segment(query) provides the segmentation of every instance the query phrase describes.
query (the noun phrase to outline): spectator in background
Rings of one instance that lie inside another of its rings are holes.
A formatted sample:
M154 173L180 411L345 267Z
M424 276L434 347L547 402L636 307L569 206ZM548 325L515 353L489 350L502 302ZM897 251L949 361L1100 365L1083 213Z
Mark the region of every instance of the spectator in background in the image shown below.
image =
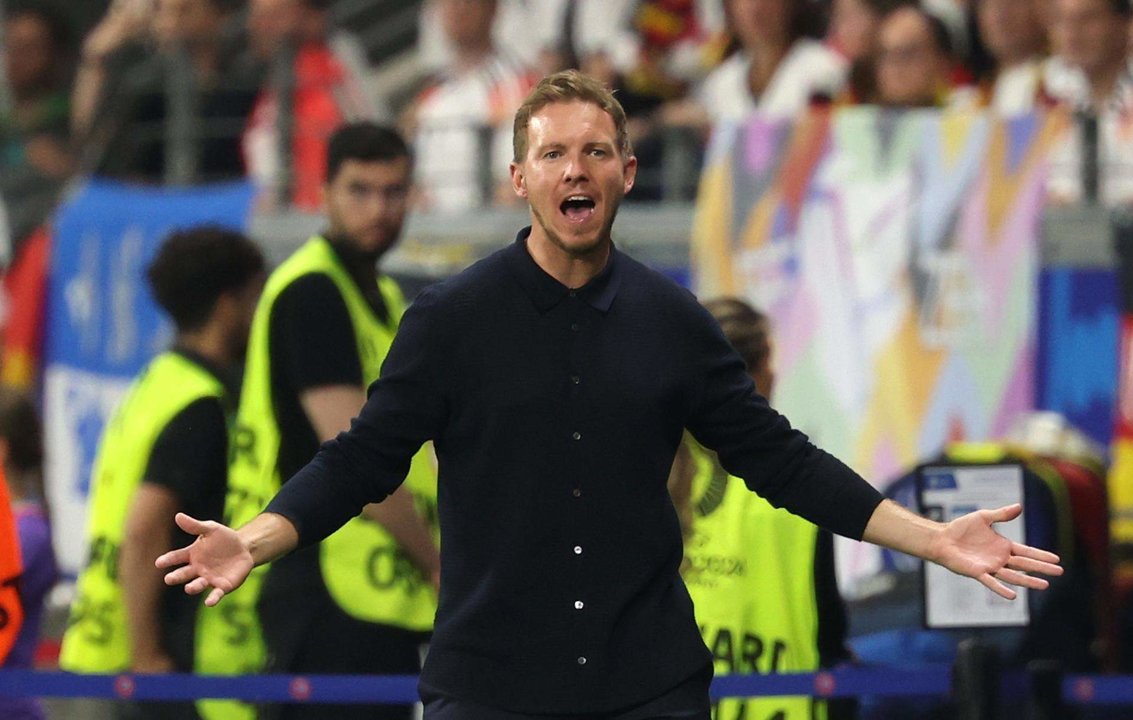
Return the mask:
M541 58L542 51L552 43L562 30L564 9L569 5L604 7L603 0L498 0L496 16L492 31L493 43L498 47L507 47L522 64L542 70L541 62L554 62L553 58ZM422 0L418 19L418 41L416 49L416 62L426 76L441 72L452 64L455 58L455 52L444 28L443 9L444 0ZM602 36L614 28L590 27L582 32L589 36ZM611 6L637 0L610 0Z
M69 96L74 50L71 32L65 21L46 8L23 3L7 7L3 26L6 80L11 102L7 115L0 117L0 174L7 175L25 167L47 178L58 180L68 175L73 165L69 144Z
M242 142L247 171L273 199L279 199L284 181L291 187L286 199L301 210L316 211L322 207L321 187L325 176L328 138L343 122L374 118L385 114L368 79L368 67L362 47L354 35L332 28L329 0L249 0L247 30L251 50L259 62L273 65L274 75L257 100ZM291 141L284 147L280 137L280 83L290 83ZM290 156L285 178L282 156L285 152Z
M551 0L538 9L536 16L540 21L538 72L543 75L571 68L582 68L586 58L599 58L612 72L633 63L636 52L635 34L630 30L637 7L640 3L635 0ZM627 56L628 62L618 62ZM620 51L621 57L613 56Z
M1133 110L1133 57L1130 53L1128 28L1133 17L1130 0L1053 0L1054 14L1051 36L1053 50L1065 69L1056 77L1048 78L1049 91L1055 99L1076 109L1103 112L1127 113Z
M1044 81L1047 92L1053 99L1078 113L1080 117L1056 146L1052 154L1048 182L1048 193L1053 201L1061 203L1098 200L1108 206L1133 204L1133 59L1128 44L1128 28L1133 16L1130 0L1053 0L1054 9L1051 38L1054 55L1047 66ZM1085 152L1097 152L1098 197L1088 197L1083 184L1083 156ZM1097 117L1098 146L1092 149L1084 147L1086 135L1081 132L1081 120L1087 116Z
M907 5L894 10L884 17L878 30L877 84L878 102L885 106L915 108L942 107L949 103L951 91L950 78L953 65L952 47L949 33L942 21L917 6Z
M420 96L407 115L406 123L413 137L416 154L416 179L423 207L430 211L457 212L497 203L515 204L506 170L511 157L512 115L536 81L533 72L506 51L493 45L492 31L497 5L496 0L440 0L442 26L454 52L453 61Z
M832 534L748 491L743 481L722 469L717 456L686 434L677 453L669 483L685 537L685 558L681 573L693 601L698 626L713 656L717 674L811 672L847 661L851 655L846 645L847 621L835 574ZM736 298L720 298L704 304L746 366L758 394L770 398L774 383L770 326L767 317ZM804 697L720 701L713 716L729 720L736 718L778 718L782 720L841 719L854 716L855 703L846 701L816 702ZM752 644L763 652L752 652Z
M24 610L24 624L2 669L33 669L46 597L58 577L43 489L41 425L35 408L28 396L0 385L0 466L8 483L18 535L23 571L20 583L20 593ZM7 720L44 720L44 710L35 699L7 699L0 697L0 716Z
M877 36L882 18L898 7L916 0L833 0L831 20L827 35L828 43L846 59L850 66L847 86L839 101L854 104L874 104L877 100L876 74Z
M239 149L239 132L251 108L258 79L242 71L226 41L229 36L229 0L114 0L105 17L86 38L73 98L73 128L92 156L84 158L85 168L102 175L156 184L172 178L183 181L232 179L245 175ZM167 157L167 135L182 133L189 150L184 157ZM172 131L168 126L179 127L183 120L187 127Z
M379 261L399 241L411 188L412 162L406 142L392 129L364 122L343 126L329 139L325 188L327 229L310 239L272 273L256 311L235 427L226 515L233 523L254 516L274 493L314 456L321 445L346 430L363 405L398 328L406 303L396 282L379 272ZM245 630L258 618L271 672L301 674L414 674L420 670L419 651L431 630L436 607L434 584L441 563L428 521L436 518L436 475L423 457L417 459L406 484L383 503L368 506L348 527L320 543L273 564L261 577L262 595L252 589L226 613L208 613L205 634L244 638L228 644L224 664L203 670L240 673L260 653L259 640ZM326 704L283 707L278 718L408 720L412 707Z
M704 128L722 121L738 121L757 110L766 115L791 118L797 115L816 100L828 100L841 92L846 82L847 66L844 60L814 38L823 28L812 27L816 16L807 0L725 0L727 25L739 43L739 49L709 75L694 93L695 102L673 105L665 111L666 122L682 125L690 124Z
M1047 45L1046 31L1040 6L1049 0L976 0L974 17L980 44L986 51L991 64L981 82L981 104L988 106L998 114L1008 116L1032 111L1044 96L1042 77Z
M227 229L200 227L173 233L163 244L146 272L157 303L172 317L176 333L172 348L157 356L139 375L104 430L93 470L88 522L89 558L78 580L76 597L60 655L61 668L80 673L193 673L199 648L196 615L200 602L164 585L152 558L184 540L170 519L175 512L197 512L220 519L227 485L228 428L237 393L233 377L245 350L252 313L263 284L265 263L257 247L241 234ZM193 703L125 704L120 717L197 720ZM224 643L226 639L202 634L199 643Z

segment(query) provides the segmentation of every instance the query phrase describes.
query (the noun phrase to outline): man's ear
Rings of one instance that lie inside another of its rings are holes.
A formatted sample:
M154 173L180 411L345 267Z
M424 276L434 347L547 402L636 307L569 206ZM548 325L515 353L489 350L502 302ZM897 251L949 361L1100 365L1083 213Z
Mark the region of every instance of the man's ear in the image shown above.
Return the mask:
M519 163L512 162L509 166L512 187L517 196L526 199L528 196L525 175L523 168Z

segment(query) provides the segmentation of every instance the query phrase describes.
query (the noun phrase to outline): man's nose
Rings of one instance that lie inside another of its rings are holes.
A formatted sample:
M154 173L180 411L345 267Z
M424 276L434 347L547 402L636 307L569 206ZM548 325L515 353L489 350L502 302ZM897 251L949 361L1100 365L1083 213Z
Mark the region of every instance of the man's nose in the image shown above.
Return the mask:
M564 172L564 180L568 182L576 182L587 178L586 166L581 156L575 155L569 157Z

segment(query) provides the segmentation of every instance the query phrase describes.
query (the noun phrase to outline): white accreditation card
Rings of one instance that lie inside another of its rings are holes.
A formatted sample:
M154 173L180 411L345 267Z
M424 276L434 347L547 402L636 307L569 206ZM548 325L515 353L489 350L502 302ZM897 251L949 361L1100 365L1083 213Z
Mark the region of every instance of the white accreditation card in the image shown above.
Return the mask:
M1023 469L1017 464L996 465L933 465L920 468L918 476L918 493L921 512L931 519L947 522L977 510L990 509L1023 502ZM1018 597L1013 601L1002 598L973 579L958 575L936 564L924 563L925 626L929 628L1016 627L1029 624L1028 590L1014 586ZM1024 515L1011 521L994 525L996 531L1013 542L1025 543Z

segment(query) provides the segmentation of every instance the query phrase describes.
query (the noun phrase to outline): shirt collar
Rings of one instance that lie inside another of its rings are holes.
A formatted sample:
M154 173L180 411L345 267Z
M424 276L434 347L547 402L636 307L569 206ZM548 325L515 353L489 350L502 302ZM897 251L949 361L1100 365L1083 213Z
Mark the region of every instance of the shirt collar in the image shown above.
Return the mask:
M602 271L582 287L572 291L547 273L534 261L527 248L527 241L532 228L528 226L518 232L515 243L507 250L508 262L521 286L541 313L549 310L574 293L597 310L604 313L610 309L619 289L621 280L621 263L617 259L619 252L613 246L608 260Z

